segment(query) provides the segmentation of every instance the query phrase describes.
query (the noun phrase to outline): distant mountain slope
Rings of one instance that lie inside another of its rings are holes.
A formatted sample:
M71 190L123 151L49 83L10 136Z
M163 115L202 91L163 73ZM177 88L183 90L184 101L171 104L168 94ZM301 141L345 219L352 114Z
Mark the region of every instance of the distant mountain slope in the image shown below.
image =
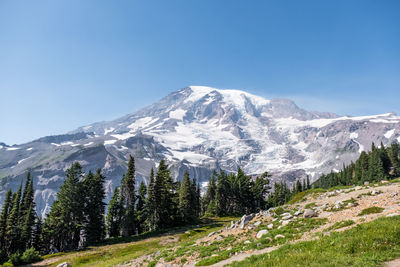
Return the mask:
M240 166L248 174L258 174L267 170L282 178L292 181L308 174L314 179L322 173L335 169L339 170L343 164L356 159L361 151L369 148L372 141L386 144L400 140L400 118L392 113L371 116L357 117L340 116L331 113L311 112L299 108L292 101L284 99L273 99L269 100L238 90L223 90L207 87L191 86L170 94L159 101L134 113L112 121L96 123L82 127L65 135L44 137L25 144L14 146L0 145L0 203L8 188L16 188L24 177L27 169L31 169L35 179L36 193L35 197L39 212L46 212L54 200L56 193L64 178L64 170L74 161L79 161L87 171L102 168L108 180L106 186L109 197L114 187L118 185L122 174L126 169L127 158L131 153L136 159L138 180L146 180L151 168L156 166L160 159L164 158L168 160L174 177L180 178L186 170L205 184L212 169L222 169L233 172Z

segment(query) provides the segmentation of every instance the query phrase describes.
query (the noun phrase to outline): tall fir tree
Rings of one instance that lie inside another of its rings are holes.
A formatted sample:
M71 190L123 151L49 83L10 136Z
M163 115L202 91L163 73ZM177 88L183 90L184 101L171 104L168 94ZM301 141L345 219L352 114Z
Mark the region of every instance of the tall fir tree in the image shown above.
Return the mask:
M35 225L35 221L36 217L34 197L33 178L29 172L28 172L25 186L20 208L21 237L21 241L24 247L22 248L25 250L31 247L33 242L33 229Z
M147 214L146 201L147 188L144 182L142 181L139 186L138 193L136 211L137 209L137 231L139 234L144 232L146 228L145 223Z
M7 229L7 220L12 209L13 202L11 189L7 191L2 208L2 210L0 216L0 248L2 248L2 252L5 253L6 243L7 237L6 239Z
M122 235L127 236L134 235L136 232L136 218L135 207L136 197L135 186L136 182L135 175L135 163L134 159L131 155L128 164L128 169L126 175L123 177L121 186L122 204L124 211L122 218L122 225L121 229L122 231Z
M51 210L46 219L43 227L45 238L45 243L49 252L52 248L56 248L59 251L63 251L80 248L81 232L83 230L84 218L84 195L82 185L80 181L82 177L82 166L76 161L66 172L66 178L57 195L57 199L53 204Z
M119 187L115 187L113 195L112 198L109 203L108 210L106 218L106 227L107 231L106 231L109 237L117 237L120 235L121 227L122 208L121 201L120 191Z
M20 249L21 249L21 234L20 211L20 207L22 188L22 182L17 191L13 196L12 208L9 215L7 219L6 234L6 251L10 254L14 253Z
M102 174L100 169L98 169L95 175L90 172L86 177L83 182L84 194L85 199L84 200L85 205L84 209L85 217L84 228L86 239L87 244L92 244L96 243L100 241L104 238L105 234L105 222L104 218L105 206L104 200L105 196L104 184L105 178Z
M182 182L180 187L179 194L179 210L182 220L183 224L184 223L192 222L195 218L194 213L194 209L195 200L194 202L196 191L196 186L193 188L192 184L190 180L189 173L186 171L184 174Z
M156 183L154 173L154 169L152 168L150 173L149 184L147 189L146 206L145 204L146 210L146 227L151 231L158 229L159 212L159 206L160 204L156 202L161 200L161 196L160 196L156 194L161 192L160 191L156 185Z

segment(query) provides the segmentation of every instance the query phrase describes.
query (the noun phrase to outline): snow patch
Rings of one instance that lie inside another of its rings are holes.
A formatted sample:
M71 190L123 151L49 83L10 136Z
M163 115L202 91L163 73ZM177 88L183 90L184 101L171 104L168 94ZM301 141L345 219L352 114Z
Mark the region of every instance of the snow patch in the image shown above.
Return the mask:
M116 138L120 140L125 140L131 137L135 136L135 134L131 132L126 132L128 133L120 134L112 134L111 136Z
M26 151L30 151L34 148L31 147L29 148L27 148Z
M350 134L350 138L353 139L358 138L358 133L354 132L353 132L351 133Z
M152 117L145 117L137 120L133 123L128 126L128 128L133 129L131 130L136 131L158 120L158 118L153 119Z
M26 160L30 158L30 157L26 158L25 158L18 161L18 164L20 164Z
M393 135L395 131L395 129L394 129L387 131L384 135L387 139L391 138Z
M90 142L83 145L86 146L84 147L89 146L93 144L93 142Z
M104 145L110 145L114 144L117 140L105 140L104 143Z
M21 148L18 147L10 147L5 150L10 151L18 150Z
M104 134L104 135L108 135L107 134L114 131L116 129L112 127L108 128L110 129L105 129Z
M173 119L182 120L186 113L186 111L182 109L175 109L177 110L171 111L169 113L169 117Z

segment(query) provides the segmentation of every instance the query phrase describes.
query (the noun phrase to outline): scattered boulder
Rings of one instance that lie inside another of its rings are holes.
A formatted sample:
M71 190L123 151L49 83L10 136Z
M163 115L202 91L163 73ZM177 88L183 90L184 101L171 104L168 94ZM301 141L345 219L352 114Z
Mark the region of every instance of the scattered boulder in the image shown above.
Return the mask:
M268 226L267 224L267 228L269 229L273 229L273 224L271 222Z
M240 223L240 229L244 229L245 226L254 218L254 214L249 214L251 215L245 215L241 218Z
M246 240L245 242L244 240L244 244L251 244L251 241L250 240Z
M380 193L378 191L374 190L372 190L371 193L371 195L377 195Z
M218 236L217 236L216 240L222 240L224 238L220 235Z
M368 186L369 184L369 182L367 181L363 183L365 184L363 185Z
M282 216L282 220L288 220L292 218L293 216L290 214L287 215L283 217Z
M294 216L298 216L302 214L302 212L303 211L299 210L295 212L294 215Z
M216 232L212 232L208 234L208 237L210 237L216 234Z
M275 236L274 239L285 238L285 236L281 234L279 234Z
M381 180L381 183L384 184L388 183L390 181L385 180Z
M284 226L288 225L291 221L292 220L285 220L283 221L282 222L282 226Z
M256 221L258 222L254 223L254 227L258 227L261 223L261 221Z
M314 210L310 209L306 209L304 212L304 218L309 218L316 217L317 215L317 214Z
M71 267L71 266L68 262L65 262L61 263L58 265L56 266L59 267Z
M398 213L390 213L392 214L388 214L386 217L400 216L400 214Z
M265 230L260 230L257 234L256 236L258 240L259 239L264 235L268 233L268 230L264 229Z

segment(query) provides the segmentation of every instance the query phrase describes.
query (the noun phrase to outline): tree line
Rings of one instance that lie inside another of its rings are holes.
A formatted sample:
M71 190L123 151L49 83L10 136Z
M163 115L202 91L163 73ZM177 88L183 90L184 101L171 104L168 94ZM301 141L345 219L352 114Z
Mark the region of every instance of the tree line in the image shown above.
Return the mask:
M352 162L347 166L344 165L341 171L337 172L333 172L321 176L318 180L313 183L313 187L324 188L328 188L336 186L353 185L361 185L367 182L377 182L385 179L389 179L397 177L400 175L400 146L398 143L394 143L387 147L385 147L381 142L380 147L376 147L374 143L372 143L370 152L362 151L358 159L354 163Z
M283 204L291 195L309 188L309 180L303 184L298 181L291 191L284 182L274 184L275 192L269 193L271 189L268 171L257 177L250 177L239 168L237 173L213 172L204 196L201 196L200 187L196 179L190 177L188 172L184 173L182 181L174 181L167 164L162 159L157 169L151 169L148 186L142 181L136 189L135 159L130 156L126 173L122 176L120 186L115 188L107 210L104 200L106 195L104 186L105 178L100 169L93 173L89 171L86 175L79 163L74 163L66 171L66 177L49 212L43 220L35 212L33 180L29 173L24 187L20 186L16 193L8 192L0 216L0 225L1 263L8 259L15 264L26 263L43 254L74 250L98 243L108 238L137 235L145 232L161 230L177 226L197 223L202 216L241 215L259 211L266 208Z

